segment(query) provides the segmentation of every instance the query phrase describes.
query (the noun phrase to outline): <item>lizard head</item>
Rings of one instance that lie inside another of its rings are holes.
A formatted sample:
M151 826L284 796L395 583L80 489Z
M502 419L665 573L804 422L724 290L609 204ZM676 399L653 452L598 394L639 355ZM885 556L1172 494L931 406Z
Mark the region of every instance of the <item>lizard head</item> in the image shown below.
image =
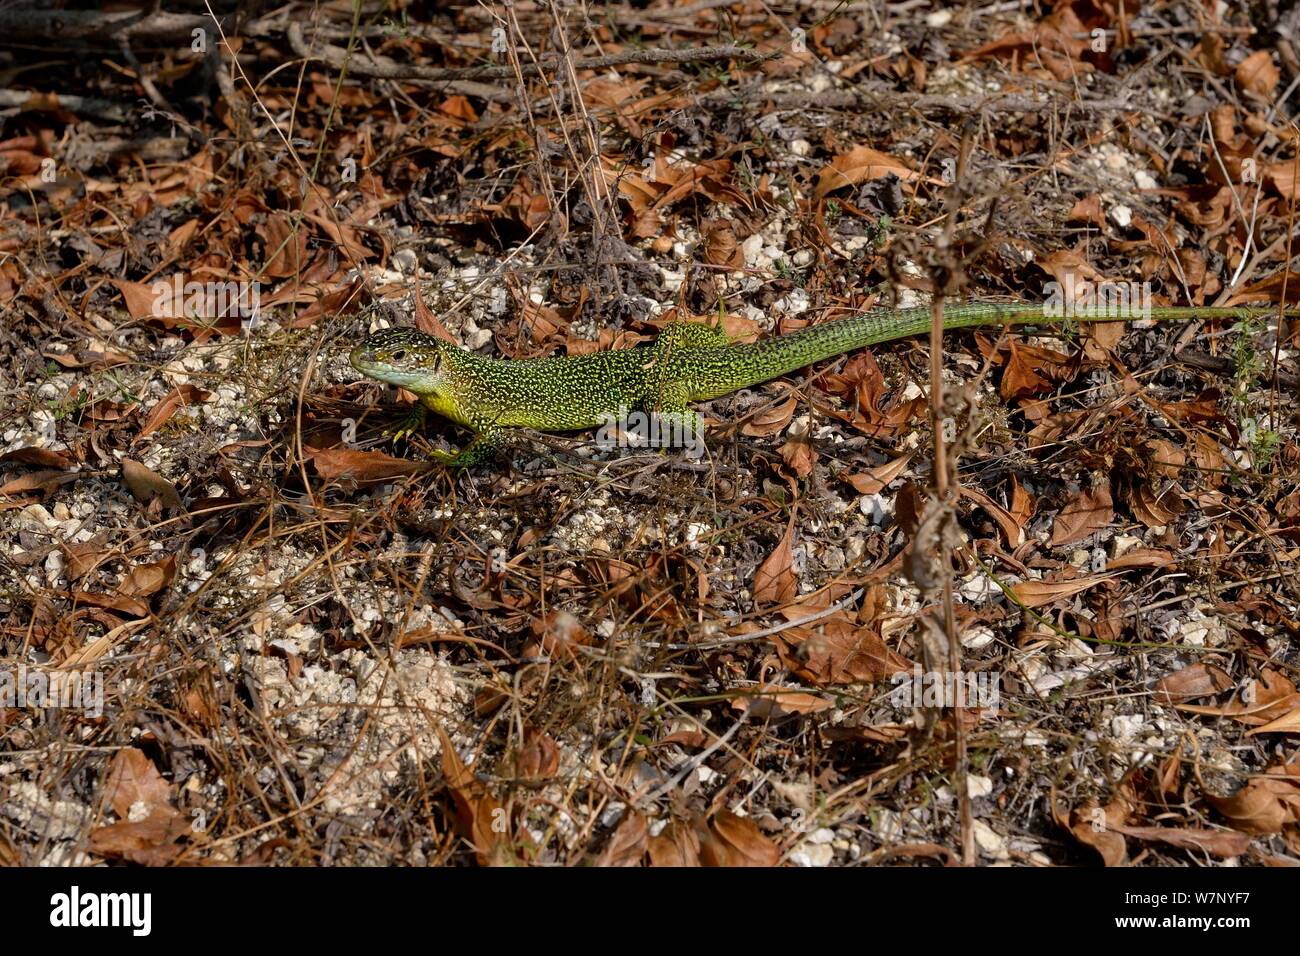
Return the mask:
M393 328L378 332L353 349L350 355L351 365L359 372L373 379L402 387L419 395L437 395L445 389L448 366L454 352L458 351L454 345L416 330L407 328Z

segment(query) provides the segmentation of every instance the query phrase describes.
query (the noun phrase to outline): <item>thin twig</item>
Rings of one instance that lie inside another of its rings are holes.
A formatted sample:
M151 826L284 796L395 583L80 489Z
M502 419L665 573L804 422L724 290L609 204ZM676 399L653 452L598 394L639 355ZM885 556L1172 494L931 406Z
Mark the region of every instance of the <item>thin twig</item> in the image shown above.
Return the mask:
M738 59L751 62L767 60L782 54L775 52L762 53L752 49L731 45L680 49L647 49L576 60L572 65L574 70L589 70L631 64L674 64ZM450 68L432 67L381 59L368 62L352 59L348 70L355 76L371 78L434 81L505 79L515 76L514 67L508 66ZM301 57L320 60L337 69L349 60L344 51L326 44L318 51L313 51L304 38L301 25L295 22L288 27L287 36L295 54ZM563 67L563 58L548 54L533 64L520 64L523 76L537 76Z

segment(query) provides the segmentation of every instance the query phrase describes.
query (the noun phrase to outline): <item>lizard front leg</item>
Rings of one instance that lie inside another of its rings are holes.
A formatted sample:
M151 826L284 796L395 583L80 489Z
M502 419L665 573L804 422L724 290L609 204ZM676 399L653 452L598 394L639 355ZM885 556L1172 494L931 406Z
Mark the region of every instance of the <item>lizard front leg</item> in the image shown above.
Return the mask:
M689 392L684 383L664 382L643 403L644 408L652 417L653 434L658 439L651 443L663 449L674 447L684 448L690 458L701 458L705 451L705 425L703 415L688 406Z
M417 402L411 410L392 428L385 430L384 434L395 443L422 431L425 424L427 410L423 402Z
M435 450L431 451L431 458L451 468L462 468L469 467L489 459L495 455L504 444L505 432L498 428L489 428L475 433L474 438L460 451L452 453Z

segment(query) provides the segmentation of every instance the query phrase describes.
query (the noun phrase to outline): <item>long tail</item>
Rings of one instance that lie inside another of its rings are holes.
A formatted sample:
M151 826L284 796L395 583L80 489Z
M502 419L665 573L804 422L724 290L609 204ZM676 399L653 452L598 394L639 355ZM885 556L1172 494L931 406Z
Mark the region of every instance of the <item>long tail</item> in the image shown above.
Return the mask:
M819 324L788 335L769 338L747 345L733 347L737 361L732 364L736 378L726 383L729 390L752 386L811 364L861 347L929 332L933 320L930 307L919 308L868 313ZM1214 318L1239 319L1277 315L1277 307L1161 307L1085 311L1062 315L1060 307L1025 303L1003 304L982 303L947 306L944 311L944 330L1035 324L1060 326L1075 322L1128 321L1142 319L1183 321ZM1300 312L1290 307L1285 314L1292 317Z

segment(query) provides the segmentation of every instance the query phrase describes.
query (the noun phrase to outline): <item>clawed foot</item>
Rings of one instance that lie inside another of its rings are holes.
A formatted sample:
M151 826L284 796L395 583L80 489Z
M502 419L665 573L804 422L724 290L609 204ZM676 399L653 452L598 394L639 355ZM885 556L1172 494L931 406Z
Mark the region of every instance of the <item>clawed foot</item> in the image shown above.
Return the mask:
M410 413L406 416L393 428L385 430L384 435L390 438L395 443L403 440L423 430L425 421L426 409L423 404L416 404Z
M499 450L503 443L503 435L498 431L492 430L477 433L472 441L457 453L443 452L435 449L431 453L432 459L450 468L463 468L471 466L490 458Z

